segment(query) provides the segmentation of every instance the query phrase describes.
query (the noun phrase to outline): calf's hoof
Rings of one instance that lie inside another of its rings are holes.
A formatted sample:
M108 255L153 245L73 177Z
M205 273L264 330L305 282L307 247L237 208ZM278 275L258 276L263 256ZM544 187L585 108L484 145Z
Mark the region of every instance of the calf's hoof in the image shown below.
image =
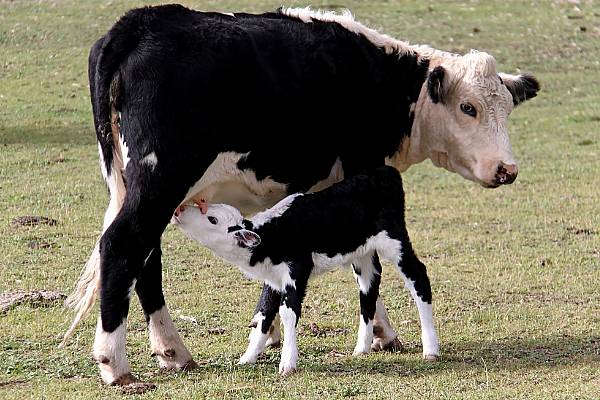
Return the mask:
M296 367L295 366L285 365L280 364L279 369L279 375L282 377L286 377L290 375L296 371Z
M253 355L245 355L241 356L237 363L238 365L255 364L257 361L258 357Z
M400 340L396 337L387 341L383 338L375 338L371 346L371 350L375 351L398 352L403 351L403 346Z
M440 360L441 356L438 354L424 354L423 357L424 360L428 362L436 362Z

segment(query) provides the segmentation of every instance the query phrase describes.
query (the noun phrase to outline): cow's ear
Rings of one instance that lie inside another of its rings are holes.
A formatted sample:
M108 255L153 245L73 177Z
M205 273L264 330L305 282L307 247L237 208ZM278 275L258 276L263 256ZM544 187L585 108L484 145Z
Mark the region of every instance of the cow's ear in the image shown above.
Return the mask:
M234 236L237 241L237 244L241 247L252 249L259 245L261 241L261 239L259 235L252 231L244 229L242 229L235 232Z
M508 89L512 96L513 102L515 106L529 99L536 97L537 93L540 89L540 85L537 79L533 76L529 74L514 75L501 73L499 75L503 83Z
M446 92L447 94L447 88L444 80L446 73L445 69L441 66L436 66L429 74L427 84L429 94L434 104L439 102L444 103L445 97Z

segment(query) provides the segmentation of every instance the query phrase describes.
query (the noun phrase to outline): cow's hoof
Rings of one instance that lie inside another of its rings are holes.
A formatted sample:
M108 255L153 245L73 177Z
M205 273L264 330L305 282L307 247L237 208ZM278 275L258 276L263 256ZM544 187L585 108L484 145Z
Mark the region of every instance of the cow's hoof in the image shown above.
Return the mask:
M371 348L374 351L398 352L403 351L403 346L400 340L396 337L386 342L383 338L374 338Z
M125 386L133 384L138 383L137 379L130 373L125 373L127 374L122 375L114 380L109 384L112 386Z
M269 338L266 343L265 346L271 348L280 348L281 346L281 341L279 340L273 341Z
M436 362L440 360L440 355L432 354L424 354L423 357L424 360L428 362Z
M146 382L134 382L121 387L121 393L128 395L139 394L143 394L149 391L156 389L156 385L152 383Z
M183 365L180 369L183 371L187 372L195 370L199 368L199 365L192 359L191 359Z
M247 355L245 354L241 356L237 363L239 365L255 364L257 361L258 357L252 354L253 355Z

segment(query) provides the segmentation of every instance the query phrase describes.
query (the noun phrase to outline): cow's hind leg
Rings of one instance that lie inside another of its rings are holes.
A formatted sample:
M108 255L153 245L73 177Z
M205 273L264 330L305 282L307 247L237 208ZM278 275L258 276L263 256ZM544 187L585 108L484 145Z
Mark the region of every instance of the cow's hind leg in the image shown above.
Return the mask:
M270 334L274 328L274 321L277 315L281 300L281 294L269 287L265 284L260 300L256 308L256 312L252 322L252 330L249 336L249 343L246 351L237 364L242 364L255 363L259 355L263 352Z
M100 241L100 288L101 292L100 313L94 345L94 357L99 363L102 378L106 384L127 384L133 380L125 351L126 326L130 298L143 269L145 260L152 258L152 253L158 244L161 236L183 194L170 187L164 187L147 176L142 179L131 179L122 209L103 235ZM143 185L135 185L141 181Z
M197 367L191 355L181 339L174 325L165 302L162 287L162 275L161 252L160 243L152 248L144 262L143 267L136 283L136 290L147 321L152 353L157 357L160 367L166 369L182 369L186 370Z
M365 354L371 350L371 346L373 339L373 321L375 314L377 301L379 294L379 289L381 278L381 265L377 253L373 252L360 259L356 260L352 263L353 272L359 287L360 301L360 319L357 343L353 353L354 355Z
M373 324L373 332L374 336L371 348L374 351L388 351L393 352L402 350L402 344L398 338L398 335L391 325L381 296L378 296L376 304L376 309Z

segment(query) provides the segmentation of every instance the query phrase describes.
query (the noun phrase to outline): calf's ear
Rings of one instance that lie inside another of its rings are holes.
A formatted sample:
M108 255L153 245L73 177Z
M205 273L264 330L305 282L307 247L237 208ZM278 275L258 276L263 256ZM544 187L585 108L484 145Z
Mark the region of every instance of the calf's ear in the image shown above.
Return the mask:
M234 236L237 241L237 244L241 247L252 249L259 245L261 241L261 239L259 235L252 231L244 229L242 229L235 232Z
M444 80L446 73L445 69L441 66L437 66L430 72L428 78L427 83L427 87L429 95L434 104L439 102L444 103L447 91L447 84L445 84Z
M537 93L540 89L540 85L537 79L533 76L529 74L514 75L501 73L499 75L502 81L512 95L514 106L537 96Z

